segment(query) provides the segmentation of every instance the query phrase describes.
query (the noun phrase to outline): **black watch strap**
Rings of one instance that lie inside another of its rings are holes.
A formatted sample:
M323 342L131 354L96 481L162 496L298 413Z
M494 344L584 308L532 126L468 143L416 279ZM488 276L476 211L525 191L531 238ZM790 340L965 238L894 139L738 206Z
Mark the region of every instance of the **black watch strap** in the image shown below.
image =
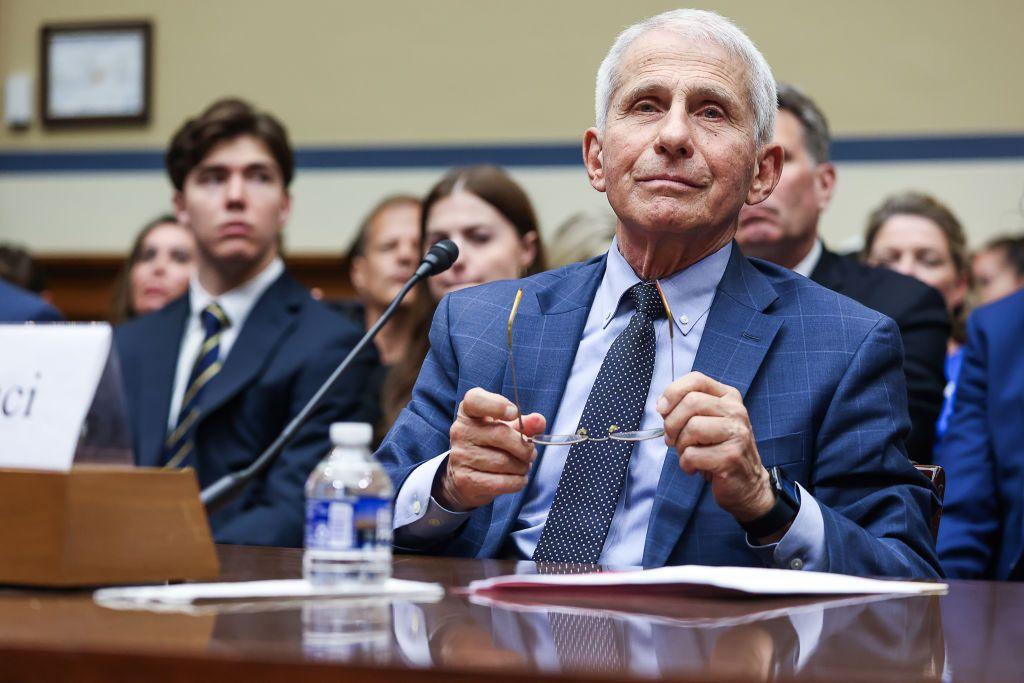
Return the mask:
M750 521L740 523L745 532L753 538L764 538L772 535L784 528L796 518L800 506L798 490L784 475L778 467L773 467L769 472L771 486L776 498L774 506L765 515Z

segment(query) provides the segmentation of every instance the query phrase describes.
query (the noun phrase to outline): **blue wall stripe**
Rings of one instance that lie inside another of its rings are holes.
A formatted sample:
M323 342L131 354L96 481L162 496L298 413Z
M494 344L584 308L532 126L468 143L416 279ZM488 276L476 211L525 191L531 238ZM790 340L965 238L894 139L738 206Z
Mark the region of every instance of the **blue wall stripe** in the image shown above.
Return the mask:
M510 167L578 167L581 163L580 144L523 144L519 145L478 145L398 147L319 147L301 148L296 151L297 166L302 170L389 169L437 168L488 162ZM840 162L960 161L1006 159L1024 159L1024 134L1016 135L875 138L845 138L835 140L832 145L833 160ZM150 149L129 150L0 152L0 174L162 171L163 167L163 151Z

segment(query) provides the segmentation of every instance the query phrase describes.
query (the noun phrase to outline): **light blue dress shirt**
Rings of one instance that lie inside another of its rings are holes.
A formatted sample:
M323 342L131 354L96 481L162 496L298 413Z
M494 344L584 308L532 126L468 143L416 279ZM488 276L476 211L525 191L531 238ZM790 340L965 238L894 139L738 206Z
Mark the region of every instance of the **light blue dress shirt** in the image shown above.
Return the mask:
M724 274L733 247L731 243L693 265L659 281L674 316L674 341L669 334L669 320L655 321L656 353L654 370L640 429L653 429L664 425L655 403L672 380L691 371L718 284ZM606 269L592 305L557 414L549 424L549 433L574 434L598 372L614 340L626 327L635 310L626 292L641 281L622 256L614 240L608 254ZM599 562L605 566L640 566L654 499L666 452L664 438L637 442L631 455L627 477ZM396 498L394 524L396 545L410 547L422 546L455 532L469 514L447 511L430 496L434 478L448 454L442 454L418 467L405 481ZM529 559L539 541L570 446L546 446L511 535L516 558ZM796 568L825 569L823 517L812 497L802 490L800 512L784 538L777 544L750 547L771 555L773 565Z

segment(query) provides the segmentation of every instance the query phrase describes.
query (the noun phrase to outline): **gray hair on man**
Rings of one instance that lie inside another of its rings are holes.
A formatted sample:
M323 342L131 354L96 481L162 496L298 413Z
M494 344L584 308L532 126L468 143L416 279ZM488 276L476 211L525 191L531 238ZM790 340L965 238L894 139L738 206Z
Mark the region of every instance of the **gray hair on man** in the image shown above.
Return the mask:
M797 118L803 129L805 145L810 156L818 164L829 162L830 134L829 127L826 117L813 100L799 88L793 85L779 82L777 86L778 107L780 111L787 111Z
M599 130L604 130L612 96L621 83L621 63L629 48L636 39L653 30L669 30L684 38L712 43L720 46L740 59L747 68L747 87L751 105L755 116L755 138L759 147L771 141L773 135L777 108L776 85L771 69L764 57L746 34L728 19L714 12L692 9L678 9L665 12L632 25L619 34L600 66L597 74L595 98L596 125Z

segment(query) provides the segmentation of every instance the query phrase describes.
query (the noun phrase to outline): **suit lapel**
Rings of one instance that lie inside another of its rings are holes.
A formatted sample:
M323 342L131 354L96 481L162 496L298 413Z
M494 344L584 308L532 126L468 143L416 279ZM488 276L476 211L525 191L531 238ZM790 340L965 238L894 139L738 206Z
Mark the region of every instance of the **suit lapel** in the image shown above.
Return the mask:
M185 295L170 304L152 317L152 330L149 336L149 347L146 351L146 360L141 369L140 376L142 389L139 410L139 451L136 456L138 466L159 467L164 442L168 429L168 420L180 347L190 310L189 296Z
M736 387L745 397L782 323L781 319L761 313L778 297L771 284L741 253L734 242L729 263L717 290L692 368L722 383ZM643 559L643 566L663 566L691 517L705 483L702 475L688 476L679 468L677 452L670 447L666 456L653 507Z
M513 341L521 407L525 413L536 412L543 414L550 429L561 401L596 290L604 273L605 258L598 258L587 262L564 277L536 290L532 297L524 293L524 299L516 318ZM497 497L494 502L491 523L480 552L480 557L489 557L496 554L520 508L538 470L544 449L540 447L537 460L531 469L529 484L519 493ZM514 397L511 368L507 363L501 392L508 398Z
M202 413L199 424L236 395L256 378L273 355L281 341L292 329L306 293L288 274L284 272L263 294L253 307L221 370L206 386L202 400Z

